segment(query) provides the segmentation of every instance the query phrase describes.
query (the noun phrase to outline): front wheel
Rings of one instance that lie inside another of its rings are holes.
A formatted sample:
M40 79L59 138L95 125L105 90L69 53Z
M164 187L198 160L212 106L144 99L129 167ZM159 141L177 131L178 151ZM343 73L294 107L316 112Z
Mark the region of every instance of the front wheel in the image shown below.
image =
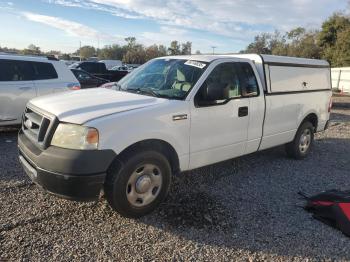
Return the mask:
M111 207L123 216L136 218L148 214L158 207L168 193L171 181L171 168L168 160L161 153L154 151L144 151L125 157L120 164L116 163L111 166L107 173L107 176L105 184L105 192L107 200Z
M286 145L286 149L287 155L296 159L302 159L306 157L310 150L312 146L314 139L314 126L309 122L305 122L298 128L297 132L293 141L287 144Z

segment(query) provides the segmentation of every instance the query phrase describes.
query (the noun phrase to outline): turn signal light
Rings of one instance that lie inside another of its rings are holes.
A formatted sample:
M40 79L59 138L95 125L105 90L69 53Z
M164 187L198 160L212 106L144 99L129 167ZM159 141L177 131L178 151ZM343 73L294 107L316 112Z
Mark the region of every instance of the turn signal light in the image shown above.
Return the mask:
M80 84L78 83L71 83L66 86L71 90L80 90L81 88Z
M97 130L95 129L90 128L89 130L88 128L88 131L86 135L86 142L89 144L98 144L99 139L99 135Z

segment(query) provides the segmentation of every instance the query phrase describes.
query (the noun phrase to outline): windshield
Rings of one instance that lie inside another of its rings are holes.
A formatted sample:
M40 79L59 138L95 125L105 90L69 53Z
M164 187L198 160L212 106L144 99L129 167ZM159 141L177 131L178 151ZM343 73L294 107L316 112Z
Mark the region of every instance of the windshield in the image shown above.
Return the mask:
M155 59L140 67L128 75L118 82L118 89L124 91L134 92L160 97L172 99L184 99L206 69L208 63L190 60L176 59Z

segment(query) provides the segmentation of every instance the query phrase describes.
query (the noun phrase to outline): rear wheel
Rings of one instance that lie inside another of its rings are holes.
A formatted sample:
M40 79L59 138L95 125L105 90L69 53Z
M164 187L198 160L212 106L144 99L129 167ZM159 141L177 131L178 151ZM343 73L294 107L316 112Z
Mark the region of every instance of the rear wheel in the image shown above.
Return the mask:
M105 192L107 200L111 207L124 216L136 218L147 214L156 209L166 196L169 190L171 179L171 168L168 160L161 153L154 151L144 151L125 157L120 164L116 163L111 166L107 173L107 176L105 184Z
M314 126L309 122L304 122L299 128L297 132L293 141L287 144L286 145L286 149L287 155L296 159L302 159L306 157L310 150L312 146L314 138Z

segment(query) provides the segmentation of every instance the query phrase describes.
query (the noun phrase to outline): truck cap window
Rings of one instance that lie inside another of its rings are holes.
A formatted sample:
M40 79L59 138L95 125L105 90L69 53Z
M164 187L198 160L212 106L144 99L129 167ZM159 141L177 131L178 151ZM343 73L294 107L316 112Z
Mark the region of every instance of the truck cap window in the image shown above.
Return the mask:
M178 59L155 59L135 70L120 81L118 83L119 90L144 94L172 99L184 99L205 70L208 64L204 62L197 62L202 65L201 68L192 64L189 64L188 60Z

